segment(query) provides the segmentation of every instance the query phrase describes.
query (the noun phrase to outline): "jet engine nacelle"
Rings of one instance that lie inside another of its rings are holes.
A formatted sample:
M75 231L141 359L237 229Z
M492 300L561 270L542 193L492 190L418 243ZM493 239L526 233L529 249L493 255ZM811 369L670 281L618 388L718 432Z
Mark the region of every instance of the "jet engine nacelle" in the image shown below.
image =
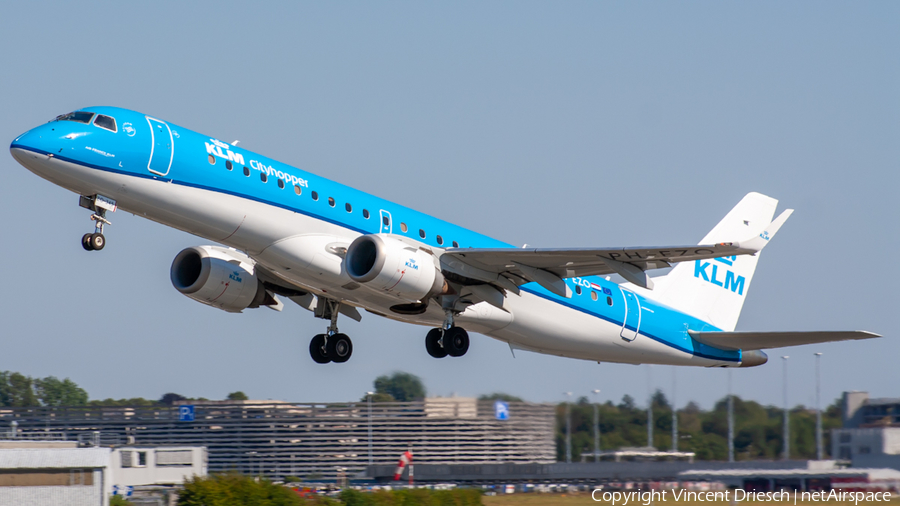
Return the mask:
M267 302L267 291L256 275L255 262L248 257L234 250L213 246L197 246L184 249L175 257L170 270L170 278L175 288L191 299L229 312L240 312L247 308L255 308Z
M377 234L359 236L348 247L344 261L346 271L351 279L371 289L382 292L386 292L400 299L410 302L424 302L431 296L443 292L445 283L444 277L436 266L433 254L415 245L388 235Z

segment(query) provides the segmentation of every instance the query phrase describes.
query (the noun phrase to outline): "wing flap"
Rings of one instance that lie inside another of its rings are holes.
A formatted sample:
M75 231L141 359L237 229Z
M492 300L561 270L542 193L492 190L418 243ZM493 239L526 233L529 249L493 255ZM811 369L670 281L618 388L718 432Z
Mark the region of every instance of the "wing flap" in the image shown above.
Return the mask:
M758 350L837 341L866 339L880 337L880 335L865 331L808 331L786 332L707 332L689 331L690 335L697 341L720 349L735 350Z

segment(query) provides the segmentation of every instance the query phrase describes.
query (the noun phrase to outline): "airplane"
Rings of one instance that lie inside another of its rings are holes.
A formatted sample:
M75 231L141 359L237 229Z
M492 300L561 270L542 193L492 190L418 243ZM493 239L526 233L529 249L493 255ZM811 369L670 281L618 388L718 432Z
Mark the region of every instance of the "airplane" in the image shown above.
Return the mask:
M82 235L82 247L90 252L104 249L110 215L120 209L218 244L188 247L176 255L169 273L174 288L191 299L231 313L264 306L281 312L287 299L328 322L326 330L310 339L310 358L317 363L344 363L352 356L353 341L338 329L339 314L360 322L363 311L395 320L430 327L424 339L427 353L434 358L465 356L470 346L469 330L507 343L513 355L520 350L600 362L715 367L753 367L767 362L763 349L881 336L863 331L762 332L734 331L761 252L793 212L789 208L773 219L778 201L758 193L749 193L696 245L612 248L519 248L249 151L139 112L113 107L89 107L60 116L17 137L10 145L11 156L31 172L79 195L79 205L90 211L95 231ZM672 268L666 274L650 277L649 270ZM610 281L613 273L625 282Z

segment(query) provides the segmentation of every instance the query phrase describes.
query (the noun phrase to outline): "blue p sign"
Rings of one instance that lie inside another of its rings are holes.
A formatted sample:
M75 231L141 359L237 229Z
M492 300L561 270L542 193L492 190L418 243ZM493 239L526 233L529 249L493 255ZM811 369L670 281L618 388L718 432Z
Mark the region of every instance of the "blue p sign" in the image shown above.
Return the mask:
M183 405L179 407L179 421L183 421L190 422L194 421L194 405Z
M508 403L503 401L497 400L494 405L495 413L495 418L498 420L509 420L509 408Z

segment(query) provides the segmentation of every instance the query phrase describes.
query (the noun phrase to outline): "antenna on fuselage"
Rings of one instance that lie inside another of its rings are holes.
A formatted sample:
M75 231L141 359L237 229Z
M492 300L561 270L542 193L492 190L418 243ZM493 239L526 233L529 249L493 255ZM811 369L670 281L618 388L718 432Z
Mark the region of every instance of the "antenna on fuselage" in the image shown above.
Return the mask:
M232 146L235 146L241 141L237 140L236 140L231 143Z

